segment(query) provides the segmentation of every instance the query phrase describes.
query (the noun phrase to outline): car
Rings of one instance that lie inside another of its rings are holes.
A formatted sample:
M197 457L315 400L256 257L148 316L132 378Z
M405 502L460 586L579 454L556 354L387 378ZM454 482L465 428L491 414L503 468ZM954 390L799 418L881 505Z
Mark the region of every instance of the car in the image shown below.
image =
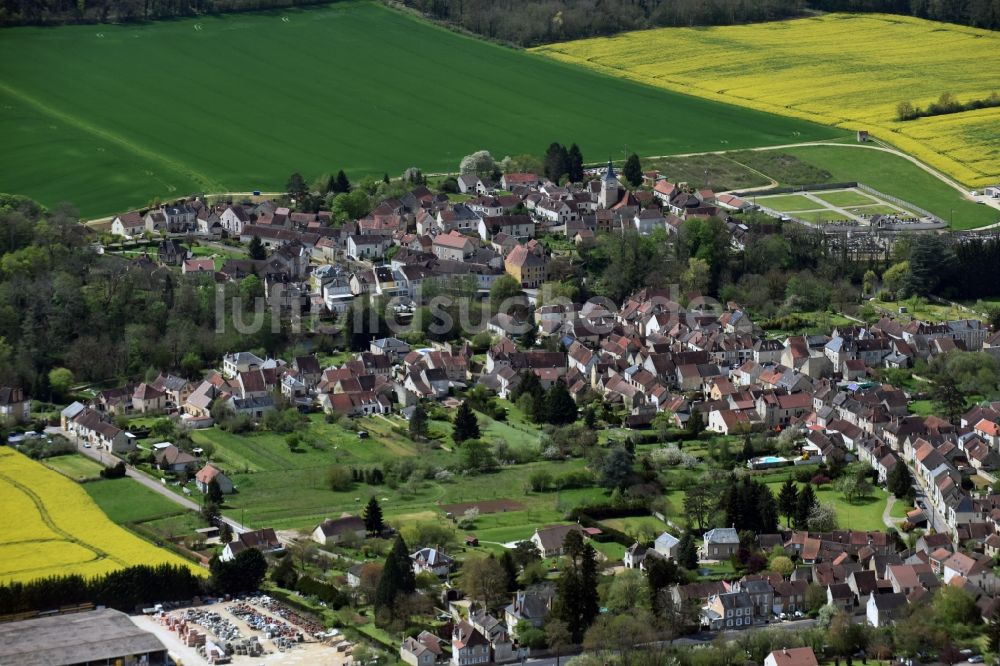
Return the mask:
M967 662L973 664L980 663L984 663L984 658L980 655L975 655L968 657Z
M91 448L91 444L89 443L85 443L84 442L83 447L88 449Z
M800 619L804 617L804 615L802 611L795 611L794 616L796 619Z
M363 430L357 431L357 435L359 439L366 439L370 436L369 435L368 431Z

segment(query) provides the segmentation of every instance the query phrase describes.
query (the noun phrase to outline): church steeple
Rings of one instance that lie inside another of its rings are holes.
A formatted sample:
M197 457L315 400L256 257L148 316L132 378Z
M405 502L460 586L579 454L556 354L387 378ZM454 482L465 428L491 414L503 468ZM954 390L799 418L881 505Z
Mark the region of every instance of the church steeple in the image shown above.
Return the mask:
M611 159L609 158L605 175L603 177L603 181L617 181L617 179L613 165Z

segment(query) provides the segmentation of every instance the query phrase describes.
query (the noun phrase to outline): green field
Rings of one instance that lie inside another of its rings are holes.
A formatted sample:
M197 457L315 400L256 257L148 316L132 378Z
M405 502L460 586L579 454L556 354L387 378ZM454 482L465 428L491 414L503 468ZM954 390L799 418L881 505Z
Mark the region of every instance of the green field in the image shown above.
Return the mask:
M185 513L185 509L167 498L143 486L133 479L123 478L124 479L103 480L83 485L85 490L104 512L116 523L131 523L148 521Z
M625 145L641 154L656 155L746 148L844 136L844 131L652 88L466 37L371 2L345 1L324 7L166 21L148 25L87 25L4 29L0 51L0 133L4 138L0 190L27 194L49 205L72 200L86 217L113 213L162 197L209 191L282 190L290 172L300 171L308 178L342 168L351 176L396 174L413 165L430 172L456 169L463 154L487 148L497 157L529 152L540 155L551 141L577 142L591 162L620 156Z
M100 473L104 466L78 453L53 457L41 460L46 466L59 472L78 482L100 478Z
M778 212L791 212L811 210L817 209L820 205L815 202L802 195L796 194L780 195L756 197L755 202L762 206L769 208Z
M832 145L808 146L777 150L745 151L735 154L731 157L776 179L782 185L806 185L827 182L861 182L885 194L893 196L930 211L959 230L980 227L1000 221L1000 211L966 200L958 191L904 158L884 151L857 147L850 144Z
M877 203L873 198L865 194L851 190L845 190L843 191L836 191L813 193L816 197L831 205L839 207L864 206Z
M325 473L334 464L367 469L399 458L408 458L416 465L441 469L461 461L460 453L441 449L421 450L406 437L393 432L392 425L402 421L371 417L331 425L314 415L297 452L290 451L283 437L270 432L236 435L215 428L193 432L195 443L211 442L215 448L213 458L233 480L239 492L226 498L224 512L251 527L311 528L324 519L345 512L357 512L370 495L377 495L389 522L443 519L443 504L513 498L524 506L520 510L482 515L473 530L482 540L501 543L530 537L536 526L562 521L568 509L606 494L601 488L544 493L525 493L530 474L541 467L555 475L582 469L585 461L543 462L505 467L495 473L476 476L457 474L447 479L427 478L419 472L399 486L355 484L349 491L335 492L328 487ZM506 438L513 448L529 444L538 437L509 425L498 423L480 415L484 439ZM357 429L369 430L369 439L358 439Z

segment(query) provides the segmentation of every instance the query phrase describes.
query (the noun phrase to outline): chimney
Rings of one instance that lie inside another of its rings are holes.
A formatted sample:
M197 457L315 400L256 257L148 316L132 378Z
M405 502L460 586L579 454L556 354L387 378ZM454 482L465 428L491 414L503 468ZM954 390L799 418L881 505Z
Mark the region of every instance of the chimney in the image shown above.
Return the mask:
M788 655L788 651L786 646L782 651L784 653L782 654L786 656Z

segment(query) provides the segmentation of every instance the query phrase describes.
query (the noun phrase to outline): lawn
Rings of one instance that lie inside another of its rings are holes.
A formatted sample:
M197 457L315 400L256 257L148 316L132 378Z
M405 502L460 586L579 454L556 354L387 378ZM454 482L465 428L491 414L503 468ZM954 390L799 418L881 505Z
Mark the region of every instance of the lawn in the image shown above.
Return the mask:
M121 524L143 522L185 513L185 509L169 499L145 487L133 479L123 477L122 479L104 480L86 484L84 488L97 505L115 522Z
M724 154L708 154L704 155L674 156L646 159L642 162L644 170L657 170L670 181L676 183L685 182L694 187L708 187L718 191L737 190L768 185L770 179Z
M923 108L948 91L962 101L987 98L997 87L990 73L1000 67L1000 35L992 31L895 15L830 13L807 18L743 25L649 30L540 46L536 50L553 58L684 93L853 130L867 130L877 139L893 144L972 188L1000 181L1000 142L996 141L1000 107L901 122L896 120L896 106L905 100Z
M754 147L844 136L843 130L656 88L464 36L374 2L346 1L320 7L199 17L147 24L9 28L0 42L0 133L5 139L0 178L5 190L29 195L50 206L69 199L91 218L146 204L152 198L230 191L283 190L290 173L300 171L307 179L343 168L353 180L365 175L397 174L414 165L427 172L456 171L462 155L488 148L494 155L539 154L553 141L576 143L594 163L622 153L623 141L640 154L661 155Z
M862 498L853 503L848 503L843 497L842 493L830 484L818 488L814 487L817 499L820 503L831 504L836 511L840 528L867 531L883 531L887 528L882 520L882 516L889 494L881 488L875 486L868 497ZM767 484L776 498L785 479L779 480L769 477ZM799 488L804 484L798 483Z
M65 455L48 458L42 461L47 467L63 474L76 482L88 481L100 478L100 472L105 466L83 455L74 453L69 455Z
M761 206L769 208L778 212L789 212L815 210L821 206L805 196L797 194L791 194L789 195L761 196L755 198L755 202Z
M877 203L875 199L865 194L852 190L840 190L836 191L822 192L813 193L816 197L829 204L835 206L840 207L863 206Z

